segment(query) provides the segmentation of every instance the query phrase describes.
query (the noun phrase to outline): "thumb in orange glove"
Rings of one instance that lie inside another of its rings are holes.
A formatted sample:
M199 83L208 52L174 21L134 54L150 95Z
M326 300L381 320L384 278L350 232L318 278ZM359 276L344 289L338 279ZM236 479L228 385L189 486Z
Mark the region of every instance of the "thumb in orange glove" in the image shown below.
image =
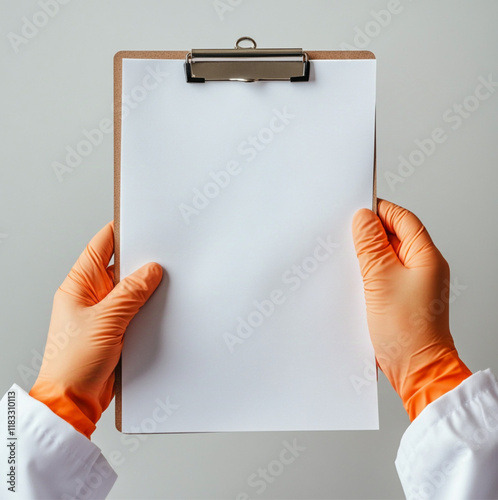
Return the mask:
M426 229L414 214L387 201L379 200L377 217L371 210L361 209L355 215L353 221L353 236L363 278L369 331L379 366L401 398L411 420L415 419L425 406L453 388L470 375L470 371L459 358L449 328L449 266L432 241Z
M90 437L102 413L108 406L114 394L114 371L121 354L124 333L131 320L156 289L162 278L162 267L157 263L148 263L113 287L114 266L107 267L113 252L113 221L95 235L81 255L56 293L54 299L50 326L42 365L36 381L30 392L31 396L41 401L83 434Z

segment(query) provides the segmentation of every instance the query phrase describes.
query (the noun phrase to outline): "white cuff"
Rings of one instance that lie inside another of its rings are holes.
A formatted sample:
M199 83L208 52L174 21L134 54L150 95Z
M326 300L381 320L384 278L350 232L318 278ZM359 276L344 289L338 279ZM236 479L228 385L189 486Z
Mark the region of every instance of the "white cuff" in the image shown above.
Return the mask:
M16 494L18 498L45 498L72 499L105 498L118 477L96 445L76 430L67 422L51 411L47 406L30 396L15 383L0 401L0 431L4 437L0 447L3 451L0 455L0 468L4 479L9 471L14 480ZM16 423L15 434L18 440L10 439L7 416L8 408L15 408L15 419ZM9 483L2 480L1 493L9 494ZM9 457L14 464L9 465ZM13 465L15 474L10 469ZM5 446L10 443L10 448Z
M402 437L396 460L396 467L407 498L446 498L450 499L471 498L498 498L498 476L497 472L498 454L498 382L489 369L475 373L456 387L427 406L412 423Z

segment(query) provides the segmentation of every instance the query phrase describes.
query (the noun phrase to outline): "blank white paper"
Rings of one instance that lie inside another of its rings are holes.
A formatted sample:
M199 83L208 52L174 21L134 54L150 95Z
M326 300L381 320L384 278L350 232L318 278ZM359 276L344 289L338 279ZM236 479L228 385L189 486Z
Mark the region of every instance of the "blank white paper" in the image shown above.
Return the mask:
M131 323L126 333L122 359L122 431L144 433L244 431L378 429L377 391L374 354L367 327L362 280L351 236L351 221L356 209L372 207L375 112L375 60L312 60L310 82L214 82L186 84L182 60L123 59L120 234L121 280L147 262L156 261L166 270L160 287Z

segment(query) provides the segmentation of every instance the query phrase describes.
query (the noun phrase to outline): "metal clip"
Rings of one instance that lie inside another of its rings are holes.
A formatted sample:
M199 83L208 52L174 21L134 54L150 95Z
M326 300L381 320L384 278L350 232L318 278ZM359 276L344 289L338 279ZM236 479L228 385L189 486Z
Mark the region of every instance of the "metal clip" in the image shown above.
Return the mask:
M234 49L199 49L193 50L186 55L185 68L187 83L203 83L207 81L240 81L244 82L267 81L288 81L292 82L309 81L310 63L307 53L300 49L295 48L285 49L258 49L255 40L249 37L242 37L237 40ZM245 41L250 41L251 47L245 47L240 44Z

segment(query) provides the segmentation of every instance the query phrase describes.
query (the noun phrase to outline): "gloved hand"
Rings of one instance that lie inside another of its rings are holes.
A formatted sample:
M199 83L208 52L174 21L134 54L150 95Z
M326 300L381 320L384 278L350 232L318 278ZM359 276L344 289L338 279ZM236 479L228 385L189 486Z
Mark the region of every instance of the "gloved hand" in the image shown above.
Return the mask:
M361 209L355 215L353 221L353 236L363 278L369 331L379 366L401 398L411 420L415 419L425 406L453 388L470 375L470 371L459 358L449 328L449 303L450 273L448 264L432 241L426 229L414 214L387 201L379 200L377 217L371 210Z
M96 234L81 255L60 287L55 294L48 336L41 368L36 381L30 392L31 396L41 401L83 434L90 437L102 413L108 406L114 394L114 371L122 350L124 332L131 320L157 287L162 277L162 267L157 263L148 263L113 287L114 266L107 267L114 250L113 239L114 226L112 221Z

